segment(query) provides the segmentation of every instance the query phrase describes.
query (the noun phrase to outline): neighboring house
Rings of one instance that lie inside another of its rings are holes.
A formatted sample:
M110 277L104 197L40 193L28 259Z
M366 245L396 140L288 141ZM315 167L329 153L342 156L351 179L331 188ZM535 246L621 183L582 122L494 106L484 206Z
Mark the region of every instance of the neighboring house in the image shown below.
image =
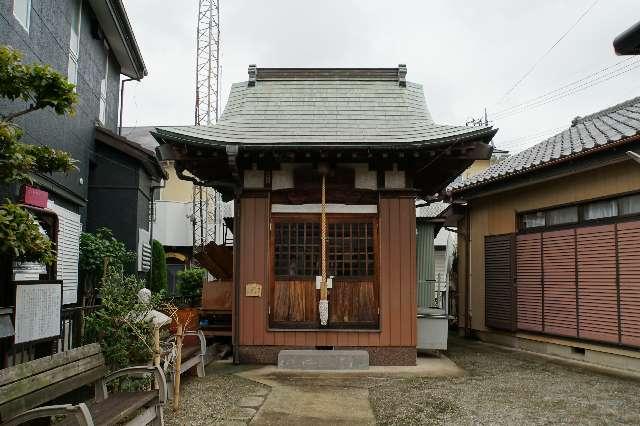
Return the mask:
M63 280L64 291L63 304L77 303L79 235L83 228L92 230L101 226L112 227L117 238L124 240L129 248L140 252L148 230L148 205L151 181L158 178L159 170L148 153L131 147L127 141L115 135L117 125L120 75L141 80L147 72L124 8L120 0L8 0L0 3L0 42L22 51L26 64L35 62L49 64L75 84L79 99L74 117L63 117L47 110L34 112L15 121L25 130L24 141L34 144L42 144L69 152L77 161L78 172L34 175L35 186L48 193L48 210L56 213L59 220L57 278ZM0 101L0 113L23 107L14 102ZM0 306L13 305L13 300L0 300ZM12 196L17 197L21 189L14 187ZM139 257L139 270L145 270L143 263Z
M167 174L167 178L156 194L152 218L153 224L153 238L163 244L166 253L168 274L168 284L170 292L175 292L176 286L177 273L191 265L193 253L193 206L194 186L192 182L180 179L172 161L163 161L162 166ZM155 151L158 144L150 133L156 128L152 126L142 126L138 127L123 127L122 135L148 150ZM214 215L217 223L215 227L216 243L223 244L225 229L223 222L224 218L232 215L229 203L225 204L220 203Z
M371 365L416 365L416 198L433 197L475 160L490 157L490 142L496 131L490 127L447 126L434 123L426 107L422 86L406 81L406 66L395 68L359 69L290 69L249 67L249 80L233 84L226 109L216 126L161 127L152 133L159 142L162 159L175 161L176 168L184 169L201 182L211 182L226 200L234 199L234 274L233 343L237 363L275 363L281 350L288 348L334 349L361 348L368 351ZM327 257L322 256L322 235L328 237ZM326 273L331 289L325 288L321 270ZM321 224L322 211L326 211L326 227Z
M469 179L452 185L448 190L455 203L466 202L466 207L456 204L447 220L461 231L458 247L459 261L459 300L460 324L468 334L474 334L482 339L614 366L640 369L638 350L640 346L640 275L638 247L640 236L640 167L626 152L640 150L640 96L585 117L576 117L568 129L524 151L510 157Z

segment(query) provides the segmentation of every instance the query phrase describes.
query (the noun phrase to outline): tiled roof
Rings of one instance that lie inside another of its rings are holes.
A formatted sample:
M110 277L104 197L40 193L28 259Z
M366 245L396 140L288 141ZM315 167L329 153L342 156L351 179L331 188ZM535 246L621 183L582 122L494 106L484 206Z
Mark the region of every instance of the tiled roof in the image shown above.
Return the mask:
M640 96L622 103L587 116L574 119L571 126L566 130L537 144L530 148L503 160L480 173L465 180L456 179L447 189L454 192L458 192L492 182L523 174L560 159L581 154L585 154L594 149L640 134Z
M496 132L489 127L470 127L435 124L427 108L421 85L393 78L402 69L257 69L256 80L233 84L225 110L217 124L209 126L159 127L157 133L162 139L205 144L239 144L259 146L294 145L331 145L338 146L355 145L378 146L418 145L429 143L445 143L467 137L486 137Z
M443 202L434 202L428 205L416 208L416 217L427 218L435 218L445 210L450 204Z

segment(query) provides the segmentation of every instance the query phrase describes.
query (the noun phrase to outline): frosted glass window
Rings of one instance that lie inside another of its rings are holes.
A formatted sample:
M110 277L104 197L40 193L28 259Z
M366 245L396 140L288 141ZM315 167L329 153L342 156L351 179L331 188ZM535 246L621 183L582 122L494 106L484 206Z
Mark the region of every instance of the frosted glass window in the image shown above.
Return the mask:
M68 77L68 81L74 84L77 84L77 78L79 54L81 21L81 12L82 0L75 0L74 4L74 8L71 20L71 24L69 52Z
M15 17L26 30L29 31L30 23L31 0L14 0L13 7L13 12Z
M109 70L109 63L108 50L107 52L106 59L105 72L104 77L101 82L100 91L99 114L99 119L103 126L106 124L107 97L107 86Z
M525 228L533 228L538 227L545 226L546 223L545 218L545 214L542 212L537 212L535 213L531 213L523 215L523 224Z

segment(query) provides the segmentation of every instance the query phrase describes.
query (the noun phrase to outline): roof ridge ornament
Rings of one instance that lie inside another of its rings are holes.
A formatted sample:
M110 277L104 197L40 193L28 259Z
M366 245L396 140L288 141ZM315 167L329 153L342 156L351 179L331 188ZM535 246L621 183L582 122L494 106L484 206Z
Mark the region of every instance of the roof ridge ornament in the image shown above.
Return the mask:
M400 87L406 87L406 80L407 68L406 64L399 64L398 67L398 82Z
M250 64L248 68L248 76L249 74L248 86L251 87L255 86L257 77L257 68L255 64Z

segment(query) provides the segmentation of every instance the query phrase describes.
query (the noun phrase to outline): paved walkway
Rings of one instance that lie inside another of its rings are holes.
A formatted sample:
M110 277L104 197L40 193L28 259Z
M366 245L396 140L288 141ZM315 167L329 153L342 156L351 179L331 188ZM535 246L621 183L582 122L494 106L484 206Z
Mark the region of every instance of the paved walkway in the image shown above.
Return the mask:
M375 416L370 403L369 389L371 385L371 380L405 376L416 377L432 377L455 376L462 374L461 370L445 357L440 358L418 358L418 365L411 367L372 367L368 370L356 371L338 371L316 372L288 370L280 370L274 366L267 366L239 373L240 376L271 387L271 391L250 423L257 425L312 425L326 424L337 425L372 425L376 423Z

